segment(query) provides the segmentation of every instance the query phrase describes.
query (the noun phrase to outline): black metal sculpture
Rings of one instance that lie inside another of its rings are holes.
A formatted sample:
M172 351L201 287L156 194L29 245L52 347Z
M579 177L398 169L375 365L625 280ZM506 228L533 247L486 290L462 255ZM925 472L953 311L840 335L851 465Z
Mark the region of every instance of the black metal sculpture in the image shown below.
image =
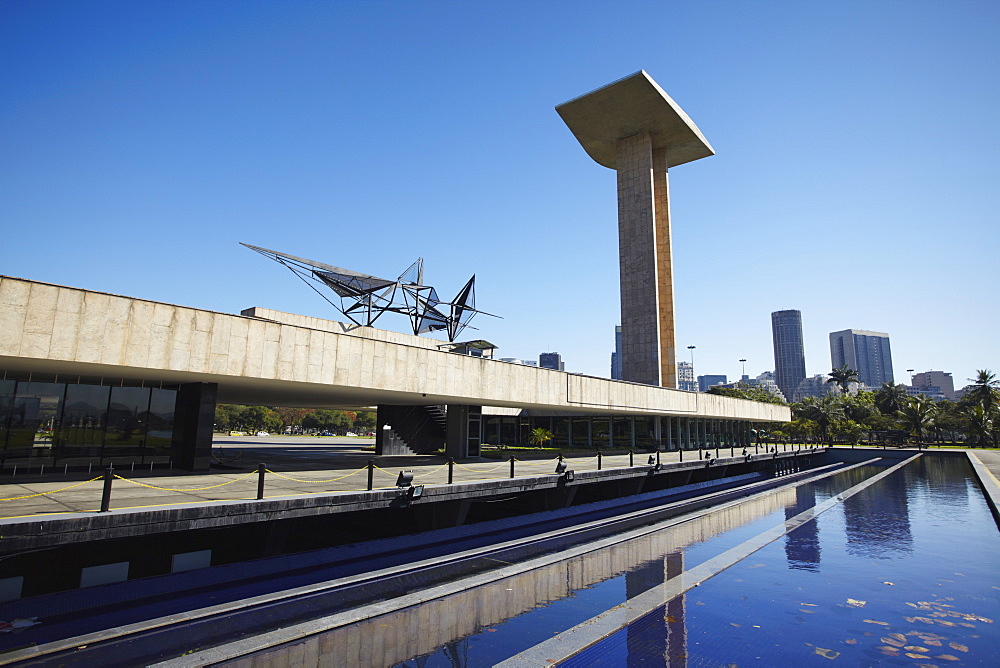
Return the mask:
M244 246L284 265L351 321L360 326L371 326L383 313L392 312L409 316L414 334L445 330L449 341L453 341L477 313L493 315L475 308L475 276L474 274L451 302L441 301L434 287L423 285L423 258L419 258L394 281L380 278L247 244L240 242ZM340 307L312 284L319 283L329 288L341 298Z

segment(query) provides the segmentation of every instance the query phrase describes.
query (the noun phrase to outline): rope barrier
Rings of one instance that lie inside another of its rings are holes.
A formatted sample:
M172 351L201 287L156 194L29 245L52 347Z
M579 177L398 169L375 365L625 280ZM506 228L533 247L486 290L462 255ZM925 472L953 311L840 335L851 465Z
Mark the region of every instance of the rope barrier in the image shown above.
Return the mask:
M177 488L169 488L152 485L147 484L125 478L117 474L113 474L115 478L128 482L132 484L145 487L164 491L183 492L201 491L229 485L252 476L257 475L257 470L238 478L227 482L209 486L196 488L187 488L183 489Z
M449 465L446 463L438 468L426 473L414 476L414 478L420 478L429 476L434 474L440 471Z
M515 456L515 461L529 466L535 466L550 465L554 462L559 461L558 457L552 459L532 462L518 459Z
M374 469L386 474L393 478L397 478L399 474L392 473L384 469L383 469L377 465L373 465Z
M473 469L456 463L455 466L472 472L479 473L488 473L493 471L504 467L509 465L509 462L505 462L493 468L483 470Z
M20 500L53 494L71 489L93 482L100 480L103 476L99 476L94 478L59 489L27 495L5 498L0 499L0 501Z
M367 471L367 467L363 467L346 475L330 479L320 480L310 480L298 479L275 472L269 469L264 469L269 473L284 479L296 482L311 483L327 483L345 479L363 471Z

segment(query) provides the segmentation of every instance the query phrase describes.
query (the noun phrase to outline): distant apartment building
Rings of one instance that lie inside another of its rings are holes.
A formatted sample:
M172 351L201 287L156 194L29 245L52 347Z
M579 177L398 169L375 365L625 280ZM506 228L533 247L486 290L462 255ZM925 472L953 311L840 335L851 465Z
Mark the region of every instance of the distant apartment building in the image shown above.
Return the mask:
M564 371L564 365L561 356L558 352L549 352L539 354L538 367L543 368Z
M620 325L615 327L615 349L612 353L611 358L611 379L621 380L622 378L621 358L622 340L622 328Z
M937 389L942 393L943 397L952 401L957 400L952 376L951 372L936 371L935 370L914 374L911 383L911 387L915 389Z
M744 387L764 389L783 401L787 401L787 399L776 383L773 378L774 374L770 371L766 371L754 378L744 374L739 381L735 381L730 383L721 383L720 385L724 387L739 388Z
M703 375L697 377L698 385L698 390L701 392L706 392L709 387L727 383L727 375Z
M698 385L695 381L694 371L692 363L683 361L677 363L678 389L689 391L698 391Z
M921 387L913 386L906 386L906 392L908 396L915 397L920 395L925 396L935 401L940 401L946 399L947 397L939 387L933 386L925 386Z
M804 379L803 379L795 390L790 400L797 402L809 397L822 397L837 392L837 387L835 383L828 383L829 375L825 374L818 374Z
M775 365L774 380L784 397L791 398L806 376L801 315L800 310L784 310L771 313L772 325L772 333Z
M893 383L893 377L889 338L888 334L874 331L848 329L830 333L831 360L833 368L839 368L846 364L850 368L857 371L860 382L869 388L878 389L884 383Z

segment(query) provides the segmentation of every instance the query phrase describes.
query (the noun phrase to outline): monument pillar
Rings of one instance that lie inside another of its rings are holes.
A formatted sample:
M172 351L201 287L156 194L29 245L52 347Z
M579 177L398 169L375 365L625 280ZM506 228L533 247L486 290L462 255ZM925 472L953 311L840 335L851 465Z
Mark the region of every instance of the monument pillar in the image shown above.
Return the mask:
M597 90L558 106L557 111L588 154L598 163L617 171L622 337L621 364L622 380L677 388L675 325L669 198L668 168L712 155L714 151L691 120L643 70Z

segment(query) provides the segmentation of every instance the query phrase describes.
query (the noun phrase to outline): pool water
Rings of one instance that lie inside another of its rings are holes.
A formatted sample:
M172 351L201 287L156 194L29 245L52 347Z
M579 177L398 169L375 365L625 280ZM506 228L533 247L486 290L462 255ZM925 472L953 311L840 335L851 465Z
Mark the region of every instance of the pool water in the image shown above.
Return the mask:
M965 458L924 456L840 503L694 587L570 657L555 656L545 663L571 666L672 665L676 666L877 665L1000 665L1000 639L995 622L1000 616L1000 534ZM667 528L638 545L609 548L572 559L555 576L565 580L564 586L542 588L536 581L515 578L493 585L489 596L526 596L522 589L535 587L522 613L504 616L471 609L453 611L482 620L472 632L462 633L407 661L389 660L383 663L405 666L489 666L513 657L596 617L828 499L883 469L863 466L679 526ZM623 550L649 551L648 559L636 560L624 572L613 569ZM596 580L579 574L609 571L608 576ZM391 619L367 629L393 627Z

